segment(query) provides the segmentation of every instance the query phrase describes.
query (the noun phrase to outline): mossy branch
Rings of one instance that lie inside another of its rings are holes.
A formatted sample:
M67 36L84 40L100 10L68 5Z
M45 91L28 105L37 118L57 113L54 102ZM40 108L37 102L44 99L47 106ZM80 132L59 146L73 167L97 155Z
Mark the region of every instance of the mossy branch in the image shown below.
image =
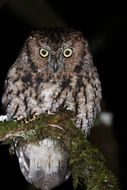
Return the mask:
M82 189L91 190L119 190L118 180L116 176L110 170L106 168L106 162L102 154L88 142L87 138L82 134L81 130L76 128L73 121L73 114L69 112L60 112L54 115L49 115L43 114L38 117L34 118L28 118L27 120L17 121L12 121L0 122L0 141L4 143L11 144L11 148L15 142L19 144L31 142L36 144L38 141L48 137L49 138L57 140L61 142L65 146L68 151L69 155L69 166L73 180L73 185L75 190L78 186L82 186Z

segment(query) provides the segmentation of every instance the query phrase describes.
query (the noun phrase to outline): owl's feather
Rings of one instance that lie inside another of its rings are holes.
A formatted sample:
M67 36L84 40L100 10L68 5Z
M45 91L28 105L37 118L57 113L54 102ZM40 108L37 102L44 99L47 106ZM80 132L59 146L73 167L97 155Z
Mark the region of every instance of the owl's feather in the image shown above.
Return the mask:
M3 104L5 108L7 113L8 119L20 119L31 115L44 113L49 111L54 112L58 111L61 106L66 109L71 110L75 112L76 125L80 128L87 134L92 126L97 113L100 109L101 91L100 81L98 77L97 71L93 63L91 55L89 51L88 44L84 38L82 33L71 30L55 30L57 31L49 30L45 30L41 32L32 33L26 42L19 56L13 66L9 70L5 84L5 91L3 95ZM49 56L43 59L39 54L39 49L43 47L49 51ZM64 49L70 47L73 51L72 57L66 58L63 55L63 54ZM58 64L58 71L56 72L53 71L53 64Z
M100 110L101 92L101 86L97 71L93 63L92 57L88 47L88 43L81 32L70 29L46 29L41 31L32 32L28 39L26 41L17 59L9 71L5 83L5 90L2 101L7 114L8 120L14 119L18 120L29 116L38 115L42 113L56 113L61 107L65 109L73 111L75 114L75 121L76 127L81 128L81 129L85 135L88 135L92 126L94 125L94 120L97 114ZM20 154L18 154L19 158L23 159ZM27 179L28 175L23 173ZM24 152L24 149L21 150ZM24 165L25 168L25 162Z
M67 168L68 156L67 151L63 149L57 141L54 141L50 139L44 139L37 144L33 144L31 143L27 145L18 147L16 153L17 151L17 155L19 158L19 162L21 170L26 179L29 183L33 183L36 187L44 190L48 190L53 188L59 185L65 180L68 178L69 174Z

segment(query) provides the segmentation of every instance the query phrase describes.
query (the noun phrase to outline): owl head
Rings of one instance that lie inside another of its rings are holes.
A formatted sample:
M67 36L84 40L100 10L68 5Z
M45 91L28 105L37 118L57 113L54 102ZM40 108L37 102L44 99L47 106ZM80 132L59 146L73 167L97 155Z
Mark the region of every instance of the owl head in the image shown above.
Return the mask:
M89 51L88 44L84 37L83 33L76 31L73 29L66 29L62 28L64 29L44 29L40 31L36 31L32 32L26 42L26 47L28 54L30 66L32 69L37 71L39 75L43 76L43 80L46 81L52 79L53 81L62 79L69 77L71 77L75 74L73 73L78 74L83 72L84 68L83 63L84 58L86 61L85 68L91 61L91 57ZM90 60L88 63L88 59Z

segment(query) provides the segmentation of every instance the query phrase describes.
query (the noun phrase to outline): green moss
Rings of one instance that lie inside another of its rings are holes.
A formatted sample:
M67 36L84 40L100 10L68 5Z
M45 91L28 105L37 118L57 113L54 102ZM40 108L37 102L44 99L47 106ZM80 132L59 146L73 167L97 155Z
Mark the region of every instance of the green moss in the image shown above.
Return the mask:
M75 190L78 186L82 186L83 189L92 190L119 190L118 181L117 177L109 170L106 167L105 160L102 154L89 143L86 137L82 134L81 130L76 128L73 121L73 113L67 112L62 112L62 111L54 115L48 115L44 114L35 118L36 119L30 118L20 121L0 122L0 139L6 143L10 144L13 151L13 145L15 141L19 144L27 143L30 142L37 143L38 141L48 137L56 140L60 142L62 146L64 146L68 150L69 156L69 166L73 179L73 185ZM7 134L11 134L10 138Z

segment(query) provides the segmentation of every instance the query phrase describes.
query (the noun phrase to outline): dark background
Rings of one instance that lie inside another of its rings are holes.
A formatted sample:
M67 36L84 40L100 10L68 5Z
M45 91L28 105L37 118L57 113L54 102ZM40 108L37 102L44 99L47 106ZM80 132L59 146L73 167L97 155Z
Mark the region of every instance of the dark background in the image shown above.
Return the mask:
M104 153L108 161L109 166L119 177L122 190L127 190L127 158L126 153L127 145L126 138L127 134L126 123L126 108L125 103L126 97L125 93L126 89L126 67L125 69L127 50L127 32L126 28L127 20L127 9L125 4L121 1L116 2L110 1L111 2L99 1L95 2L91 0L87 1L80 0L76 1L66 0L62 1L54 0L11 0L10 1L2 0L0 2L0 98L2 95L4 82L8 69L13 63L17 56L19 51L30 31L34 29L40 29L44 27L73 27L83 31L90 45L90 48L93 55L94 62L98 70L102 84L103 99L102 108L103 109L114 114L114 120L112 128L107 128L103 126L94 133L92 142L100 148ZM35 189L27 183L22 175L21 175L16 157L12 157L9 155L8 148L5 144L0 147L0 189L8 190L11 189L22 189L26 190ZM58 189L70 189L70 182L68 182ZM2 115L2 108L1 113Z

